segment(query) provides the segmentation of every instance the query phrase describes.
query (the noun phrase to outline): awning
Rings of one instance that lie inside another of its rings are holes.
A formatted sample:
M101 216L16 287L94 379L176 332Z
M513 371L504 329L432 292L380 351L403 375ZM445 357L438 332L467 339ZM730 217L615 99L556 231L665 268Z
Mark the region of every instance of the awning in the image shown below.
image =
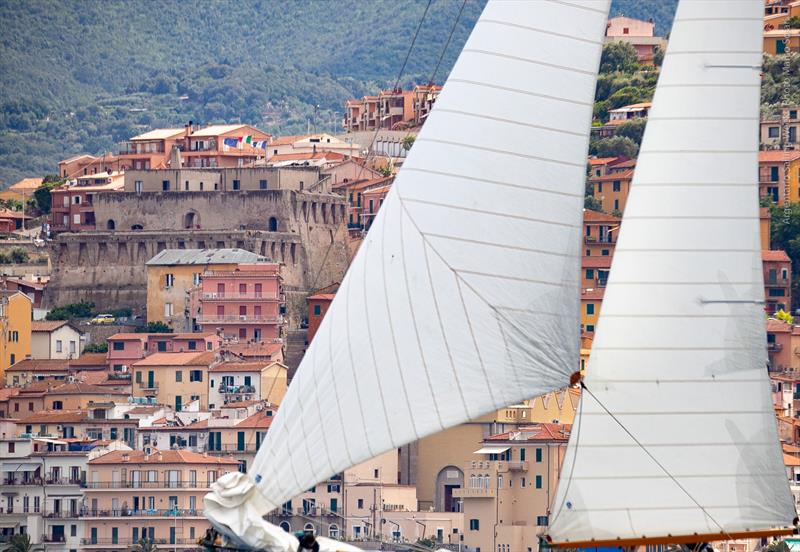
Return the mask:
M67 443L64 441L54 439L37 437L38 438L33 438L32 440L39 442L49 443L54 444L66 445Z
M34 471L40 468L42 464L34 463L5 463L2 467L2 471L7 472L30 471Z
M511 447L505 446L507 447L493 446L488 446L480 449L474 452L474 454L499 454L508 450Z

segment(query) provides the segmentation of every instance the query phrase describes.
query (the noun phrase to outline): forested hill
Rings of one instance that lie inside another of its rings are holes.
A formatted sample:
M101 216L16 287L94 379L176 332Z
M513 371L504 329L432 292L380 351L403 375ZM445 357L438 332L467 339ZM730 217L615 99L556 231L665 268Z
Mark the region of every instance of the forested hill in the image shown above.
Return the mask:
M318 104L317 129L337 130L344 100L393 85L427 0L205 0L190 2L167 0L5 0L0 9L0 188L22 177L54 172L57 161L74 153L115 151L117 141L159 125L180 126L190 119L201 123L247 121L274 133L304 131ZM433 0L402 79L404 84L429 80L462 3L458 0ZM668 31L677 0L614 0L611 14L655 19L660 35ZM442 82L486 1L468 0L435 81Z

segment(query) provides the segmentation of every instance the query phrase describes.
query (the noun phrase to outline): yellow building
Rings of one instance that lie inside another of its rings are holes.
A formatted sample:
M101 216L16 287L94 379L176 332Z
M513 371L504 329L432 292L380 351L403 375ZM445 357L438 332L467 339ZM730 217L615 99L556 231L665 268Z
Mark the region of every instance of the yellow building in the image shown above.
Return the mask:
M793 203L800 202L800 151L794 150L768 150L759 152L759 188L761 197L768 197L774 204L783 205L786 200Z
M208 369L215 361L215 352L174 352L172 353L155 353L132 364L134 382L132 386L133 397L155 397L157 404L172 406L178 412L189 402L200 401L200 410L208 409Z
M265 257L240 249L167 249L160 252L146 263L147 275L147 322L162 322L169 325L176 331L193 331L194 327L189 300L189 291L200 284L201 276L207 270L230 271L235 269L239 263L253 263L267 261Z
M584 332L591 334L595 332L596 327L599 317L600 309L604 294L604 288L597 288L595 289L586 289L582 291L581 298L581 325Z
M0 192L0 200L6 201L13 200L21 202L26 201L32 198L34 191L40 187L43 181L43 178L24 178Z
M560 467L566 452L570 426L561 424L540 423L487 438L464 467L466 485L454 493L463 501L464 523L464 544L471 550L506 550L513 551L538 550L538 538L547 530L551 498L555 493Z
M15 363L24 359L31 354L32 301L28 295L17 291L9 291L1 290L0 295L0 333L0 381L5 381L5 370Z
M286 392L288 384L287 367L279 362L260 361L262 362L223 362L209 369L209 409L221 408L225 405L235 403L239 401L265 400L274 405L280 404Z

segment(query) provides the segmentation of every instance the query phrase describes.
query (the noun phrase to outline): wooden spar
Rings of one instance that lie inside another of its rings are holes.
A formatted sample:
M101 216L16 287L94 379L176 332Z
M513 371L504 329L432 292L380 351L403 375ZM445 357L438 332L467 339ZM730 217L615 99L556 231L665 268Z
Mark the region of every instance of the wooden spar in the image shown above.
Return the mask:
M795 528L778 528L740 532L724 532L675 536L669 535L637 538L633 539L609 539L557 542L551 542L549 536L545 536L548 547L565 549L570 548L615 547L631 547L649 545L663 545L723 541L744 538L759 538L785 536L795 534Z

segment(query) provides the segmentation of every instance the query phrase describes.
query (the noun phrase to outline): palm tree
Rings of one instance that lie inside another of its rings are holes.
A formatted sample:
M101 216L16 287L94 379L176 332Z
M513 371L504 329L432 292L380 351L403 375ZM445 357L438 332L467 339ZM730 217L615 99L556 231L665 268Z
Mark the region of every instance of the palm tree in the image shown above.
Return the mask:
M133 547L132 552L157 552L158 548L156 544L152 540L146 539L139 540L137 545Z
M0 548L4 552L32 552L42 549L41 545L32 544L30 540L30 534L18 534L12 536L8 542Z

